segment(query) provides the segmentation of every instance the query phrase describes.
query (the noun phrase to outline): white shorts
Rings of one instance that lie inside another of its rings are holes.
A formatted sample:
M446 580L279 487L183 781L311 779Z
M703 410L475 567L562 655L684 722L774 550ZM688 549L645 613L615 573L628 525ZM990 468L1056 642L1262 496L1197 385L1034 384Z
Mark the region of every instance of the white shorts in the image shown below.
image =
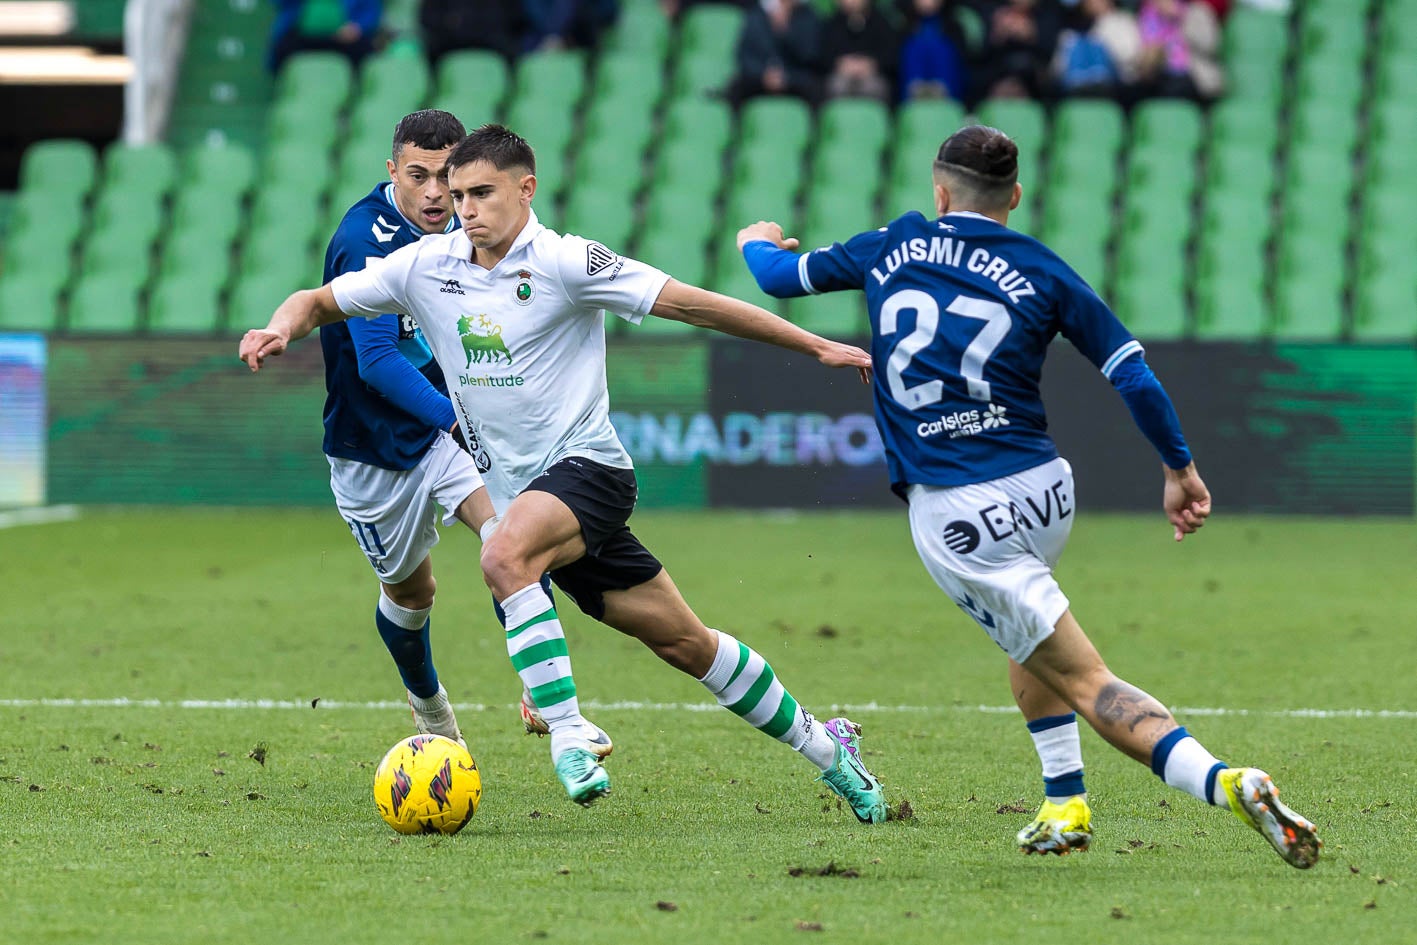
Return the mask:
M1061 457L1031 469L987 482L955 487L911 485L908 490L910 526L919 556L938 585L1014 660L1022 664L1052 631L1070 605L1052 574L1062 554L1074 519L1073 471Z
M484 484L472 458L445 433L437 438L415 468L404 471L390 470L347 459L328 457L331 469L331 487L339 511L381 582L395 585L410 576L440 539L436 527L441 506L444 526L453 523L458 506Z

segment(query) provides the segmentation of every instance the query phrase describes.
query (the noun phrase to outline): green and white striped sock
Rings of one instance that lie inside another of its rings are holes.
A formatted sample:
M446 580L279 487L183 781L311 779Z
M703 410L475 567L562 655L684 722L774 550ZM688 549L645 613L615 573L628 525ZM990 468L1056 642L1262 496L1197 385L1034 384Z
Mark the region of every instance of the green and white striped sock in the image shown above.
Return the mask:
M762 656L727 633L716 631L718 635L718 650L708 673L700 680L720 704L766 734L793 747L825 772L835 760L835 744L822 723L804 710L776 677L771 667Z
M582 721L564 634L552 602L540 584L533 584L508 596L501 604L506 617L507 649L512 665L531 694L533 700L552 731Z

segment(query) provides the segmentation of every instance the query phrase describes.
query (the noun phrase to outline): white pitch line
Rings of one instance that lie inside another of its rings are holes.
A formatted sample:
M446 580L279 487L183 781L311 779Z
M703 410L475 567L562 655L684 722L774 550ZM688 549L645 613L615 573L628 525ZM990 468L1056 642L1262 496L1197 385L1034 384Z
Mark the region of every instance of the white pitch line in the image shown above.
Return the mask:
M56 505L41 507L16 509L0 512L0 529L29 525L76 520L81 513L78 505Z
M178 700L146 699L15 698L0 700L0 708L136 708L202 710L373 710L408 709L404 701L283 700L269 699ZM1417 710L1300 708L1272 710L1185 706L1172 708L1172 713L1181 718L1201 716L1271 717L1305 719L1417 719ZM823 708L831 712L914 714L953 712L988 714L1011 714L1019 711L1013 705L955 705L941 706L895 705L869 702L853 704L834 704ZM586 700L580 704L588 710L643 712L714 712L721 708L714 702L690 703ZM514 711L516 704L453 703L458 711Z

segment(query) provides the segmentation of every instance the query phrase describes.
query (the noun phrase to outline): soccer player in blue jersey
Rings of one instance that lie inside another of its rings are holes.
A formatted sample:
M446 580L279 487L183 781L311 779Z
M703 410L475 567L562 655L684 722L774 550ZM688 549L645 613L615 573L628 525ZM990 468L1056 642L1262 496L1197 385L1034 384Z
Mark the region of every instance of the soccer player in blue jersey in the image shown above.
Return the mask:
M493 508L481 475L488 461L475 435L465 438L458 429L443 374L415 322L407 316L388 315L327 325L319 332L327 372L323 447L331 466L331 486L339 510L382 585L374 621L403 678L417 729L463 740L445 688L440 683L432 659L428 630L436 585L429 553L438 540L439 508L446 526L456 518L478 533L496 528ZM387 179L349 209L327 246L323 282L364 269L366 264L428 235L457 228L443 167L452 148L466 134L463 124L447 111L423 110L404 117L395 128ZM590 741L598 758L609 753L613 745L597 726ZM462 294L455 282L440 288L442 292Z
M1272 779L1258 768L1230 768L1215 758L1153 697L1113 675L1082 630L1053 575L1076 512L1071 470L1047 434L1038 380L1049 344L1060 332L1109 378L1163 461L1163 505L1178 542L1201 527L1211 512L1211 497L1191 457L1169 398L1145 361L1142 346L1080 277L1046 246L1005 226L1020 197L1015 143L997 129L970 125L943 142L934 165L935 220L913 211L878 229L800 256L776 223L760 222L739 231L738 243L763 291L781 298L844 290L864 290L872 328L876 418L885 446L892 489L906 501L917 551L935 582L1009 655L1011 686L1043 758L1047 799L1036 820L1018 835L1021 850L1042 853L1086 849L1091 834L1074 713L1079 713L1111 745L1149 766L1168 784L1230 811L1260 834L1294 867L1313 866L1321 845L1313 825L1278 801Z

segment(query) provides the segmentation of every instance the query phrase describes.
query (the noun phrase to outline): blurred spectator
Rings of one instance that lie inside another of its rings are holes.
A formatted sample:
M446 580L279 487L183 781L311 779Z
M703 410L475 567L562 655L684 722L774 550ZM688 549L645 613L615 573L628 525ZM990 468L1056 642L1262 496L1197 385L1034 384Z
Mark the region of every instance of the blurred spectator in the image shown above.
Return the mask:
M820 94L822 77L820 64L821 24L815 12L802 0L760 0L760 4L749 9L745 17L737 48L737 74L725 91L726 97L736 105L756 95L794 95L815 103Z
M1137 17L1129 11L1119 9L1114 0L1080 0L1079 11L1082 18L1079 29L1065 31L1061 34L1053 65L1053 73L1059 90L1065 95L1103 95L1124 99L1129 98L1128 91L1138 79L1142 46Z
M601 32L613 25L618 16L619 8L618 0L523 0L523 6L530 30L525 43L526 50L545 50L595 46Z
M1044 0L1005 0L993 8L989 18L979 86L985 98L1041 97L1046 85L1047 72L1054 53L1061 24L1060 11L1056 3L1049 3Z
M1142 43L1141 68L1143 94L1169 97L1212 98L1223 89L1223 78L1216 56L1219 44L1219 27L1213 10L1205 3L1189 3L1184 0L1142 0L1138 20Z
M371 52L382 18L382 0L271 0L277 8L268 53L268 65L273 72L278 72L285 59L295 52L314 50L332 50L344 53L356 65Z
M948 97L963 101L967 95L969 82L967 41L953 0L910 0L908 11L909 32L901 49L899 77L902 100Z
M884 101L891 101L900 54L901 38L893 23L868 0L836 0L837 11L825 22L822 33L823 57L828 69L826 92L829 97L854 96L875 98Z
M435 63L448 51L474 48L491 50L513 59L520 51L526 27L522 0L420 0L419 20L424 48L431 63Z
M1217 23L1222 23L1229 15L1232 5L1232 0L1198 0L1213 10Z

